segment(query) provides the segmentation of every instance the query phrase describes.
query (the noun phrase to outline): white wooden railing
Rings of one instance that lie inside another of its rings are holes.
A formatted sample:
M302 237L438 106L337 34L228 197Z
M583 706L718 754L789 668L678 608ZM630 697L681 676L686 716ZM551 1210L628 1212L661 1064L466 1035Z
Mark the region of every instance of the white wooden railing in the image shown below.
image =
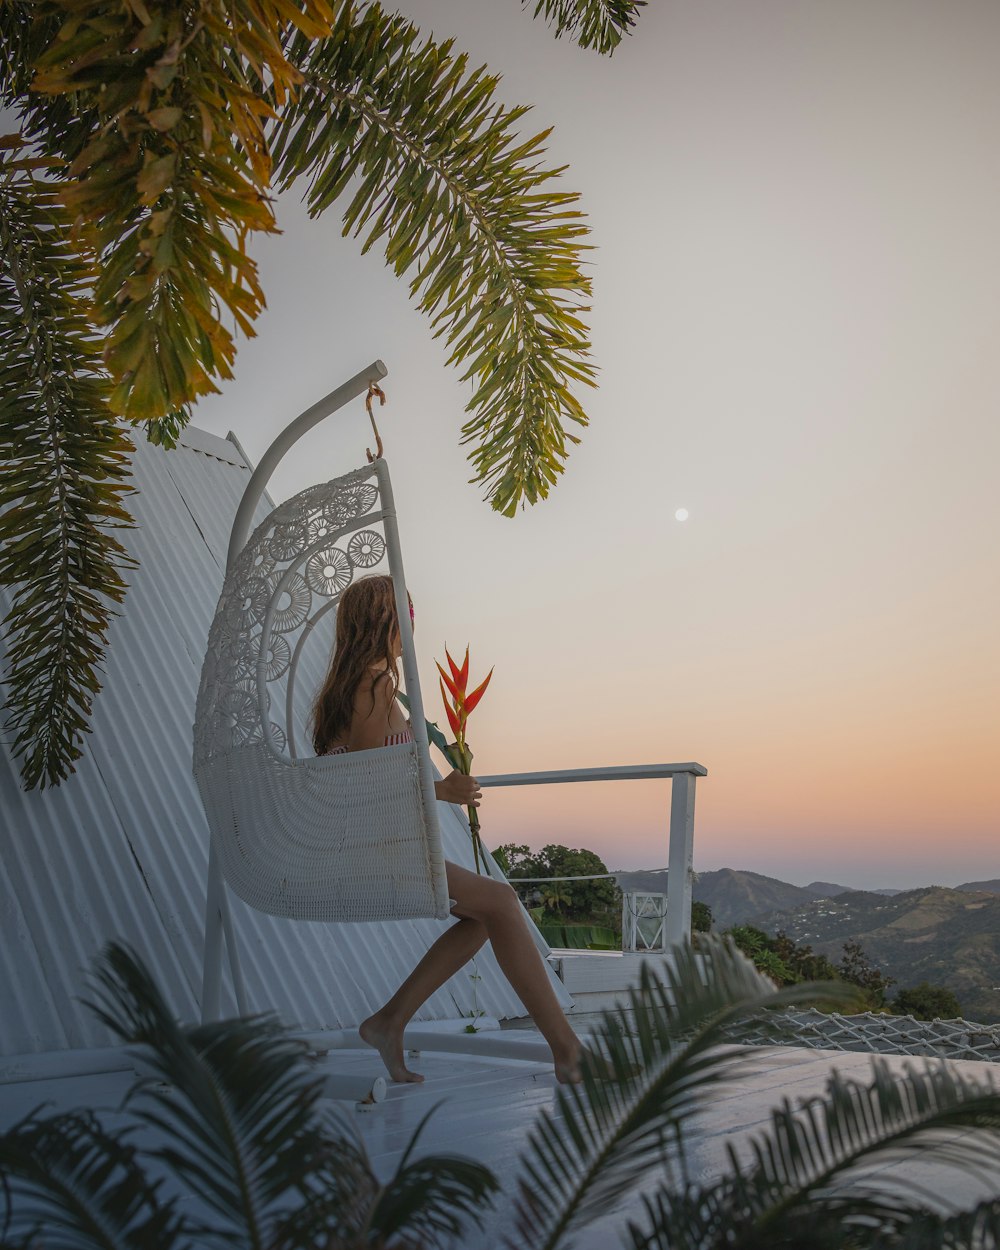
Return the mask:
M649 779L671 779L668 858L667 908L664 937L668 946L685 941L690 933L691 912L695 790L696 778L707 776L707 769L698 763L683 763L615 766L484 776L476 775L481 787L492 787L608 781L629 781Z

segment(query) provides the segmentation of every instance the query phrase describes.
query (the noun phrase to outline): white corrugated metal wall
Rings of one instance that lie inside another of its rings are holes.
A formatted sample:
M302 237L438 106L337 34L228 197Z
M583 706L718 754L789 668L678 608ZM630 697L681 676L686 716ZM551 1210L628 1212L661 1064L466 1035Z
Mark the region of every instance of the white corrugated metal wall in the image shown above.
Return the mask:
M138 948L181 1018L195 1019L200 983L208 835L190 767L192 720L205 643L222 580L231 522L250 473L235 444L190 428L177 451L167 452L140 441L133 464L138 493L129 505L140 527L125 538L138 560L122 617L113 623L104 690L95 704L94 728L76 774L59 788L22 792L8 746L0 754L0 977L0 1055L107 1045L110 1038L78 1001L85 990L84 969L106 940L121 938ZM353 1026L392 992L414 960L448 922L420 921L344 926L284 922L252 911L230 896L252 1010L275 1010L289 1023L309 1029ZM487 949L479 958L479 1007L501 1017L524 1013ZM421 1019L454 1017L473 1008L472 980L460 973L425 1006ZM467 831L453 809L441 805L446 856L472 867ZM236 1009L225 977L223 1009ZM320 670L309 671L299 681L317 684ZM400 519L406 558L406 522Z

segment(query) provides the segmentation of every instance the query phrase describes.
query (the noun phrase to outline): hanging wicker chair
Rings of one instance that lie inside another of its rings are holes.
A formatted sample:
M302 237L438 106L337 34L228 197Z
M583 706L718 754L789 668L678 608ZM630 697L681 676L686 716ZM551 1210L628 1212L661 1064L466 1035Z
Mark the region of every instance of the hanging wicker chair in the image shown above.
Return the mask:
M257 910L288 918L339 922L449 916L449 904L426 735L418 732L410 744L316 758L305 745L304 728L309 699L296 701L295 679L303 649L317 622L336 608L340 595L357 575L387 570L392 575L400 621L407 620L407 601L388 467L381 457L365 467L304 491L276 508L254 532L227 575L211 629L199 692L194 730L194 769L222 876L234 893ZM424 724L411 632L402 629L404 677L416 725Z

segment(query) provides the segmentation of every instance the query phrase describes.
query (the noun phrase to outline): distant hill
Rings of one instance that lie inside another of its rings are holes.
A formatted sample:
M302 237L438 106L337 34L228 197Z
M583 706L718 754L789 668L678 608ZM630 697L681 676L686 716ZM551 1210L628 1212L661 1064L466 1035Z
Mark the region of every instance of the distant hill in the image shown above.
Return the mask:
M976 893L985 893L1000 894L1000 879L991 879L993 880L967 883L956 887L958 890Z
M819 881L801 887L755 872L743 870L723 869L696 874L692 898L710 905L716 927L723 928L742 923L754 915L769 911L784 911L817 899L833 897L852 892L852 887ZM617 882L624 891L666 893L667 874L665 870L616 871ZM895 891L879 891L888 895Z
M1000 1021L1000 893L931 887L888 896L873 892L852 891L827 899L812 899L788 908L763 909L747 920L770 934L781 930L798 943L804 943L837 962L846 940L858 941L871 961L898 982L894 989L910 987L924 980L947 987L957 995L967 1019L986 1023Z
M851 887L825 882L813 882L803 888L814 893L817 898L831 898L845 893L856 892L857 887ZM880 888L870 892L885 896L892 896L904 892L902 889L886 888Z
M713 919L717 928L726 928L743 922L752 916L769 912L783 912L816 901L817 895L811 887L799 887L758 873L727 868L698 874L693 887L693 898L708 904L712 911Z
M845 886L827 882L815 881L802 888L810 892L817 898L830 898L851 891L852 887Z

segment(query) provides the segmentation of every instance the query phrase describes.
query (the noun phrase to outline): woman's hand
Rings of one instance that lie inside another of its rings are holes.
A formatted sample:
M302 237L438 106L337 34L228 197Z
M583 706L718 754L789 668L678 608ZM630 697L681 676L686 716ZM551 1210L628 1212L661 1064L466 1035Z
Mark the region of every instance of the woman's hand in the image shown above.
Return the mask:
M438 800L465 806L478 807L481 794L481 789L476 779L456 771L452 771L449 775L435 783L436 796Z

